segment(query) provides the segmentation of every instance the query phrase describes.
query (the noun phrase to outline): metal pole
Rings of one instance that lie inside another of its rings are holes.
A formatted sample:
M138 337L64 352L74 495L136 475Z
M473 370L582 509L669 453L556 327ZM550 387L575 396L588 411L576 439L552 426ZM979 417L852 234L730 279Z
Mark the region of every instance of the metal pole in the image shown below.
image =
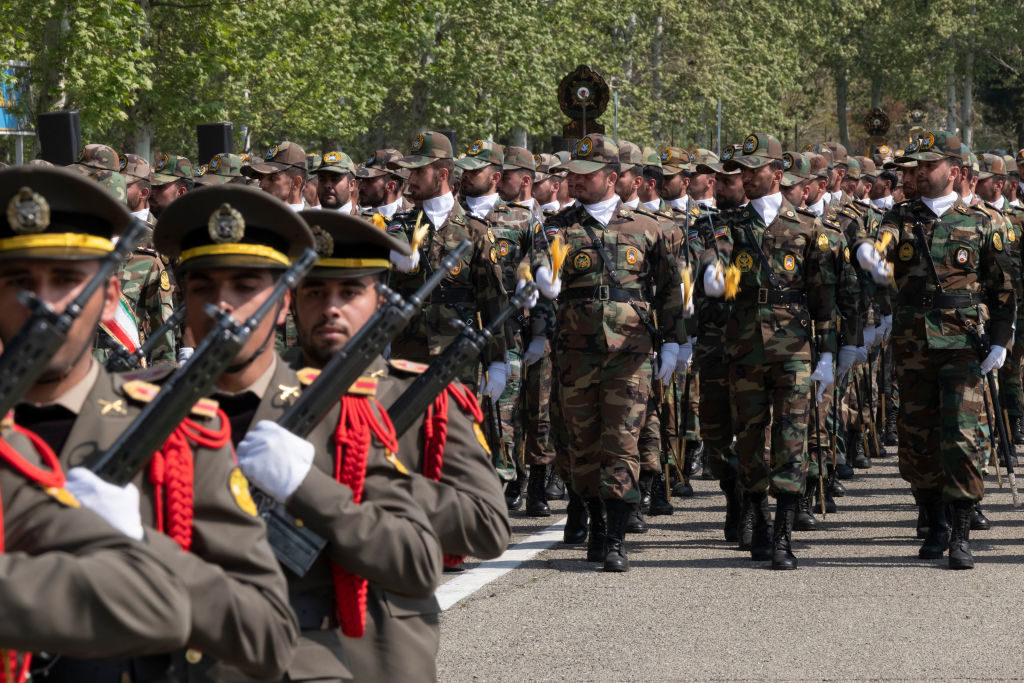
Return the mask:
M20 165L24 163L24 137L21 135L15 135L15 164Z
M617 89L613 90L613 102L614 106L613 117L613 138L616 143L618 142L617 131L618 113L619 101Z
M717 131L716 154L721 157L722 149L721 141L722 129L722 104L721 99L718 99L717 104Z

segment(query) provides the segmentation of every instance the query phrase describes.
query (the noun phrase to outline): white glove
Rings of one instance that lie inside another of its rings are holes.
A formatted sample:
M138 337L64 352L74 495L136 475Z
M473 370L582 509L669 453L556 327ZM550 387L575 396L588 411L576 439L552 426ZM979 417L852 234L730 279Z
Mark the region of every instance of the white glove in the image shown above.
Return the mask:
M678 343L670 342L662 345L660 353L660 358L657 358L657 367L655 373L655 378L663 382L669 379L676 368L680 352L680 346Z
M129 483L122 487L110 483L103 480L93 472L83 467L74 467L67 472L65 488L84 506L97 514L118 531L136 540L142 541L144 534L140 514L139 492L134 484Z
M857 362L859 355L858 347L850 345L846 345L839 348L836 372L836 377L841 378L846 375ZM865 359L867 358L865 349Z
M684 283L680 283L681 294L684 305L683 314L684 319L690 319L694 313L694 308L692 294L692 290L688 299L687 294L686 287Z
M538 302L540 293L538 288L527 298L524 306L525 310L531 310ZM527 281L521 278L517 282L515 290L515 294L519 294L527 285Z
M883 325L878 325L873 328L873 342L872 346L876 346L880 345L883 340L884 336L885 327L883 323Z
M992 345L989 353L981 364L981 369L982 375L986 375L990 372L1000 369L1006 360L1007 352L1005 347L997 345Z
M420 254L418 250L407 256L394 250L390 250L389 254L391 262L399 272L408 273L416 269L419 263L420 258Z
M831 352L823 352L820 356L817 366L810 378L816 382L817 391L816 396L819 403L823 400L825 390L834 382L834 377L832 365L833 356Z
M867 346L859 346L855 347L856 351L856 358L854 364L857 365L867 363L869 359L869 354Z
M245 436L237 447L237 461L244 475L255 485L270 495L280 503L284 503L295 491L306 477L312 466L315 450L312 444L271 421L261 419Z
M857 258L863 270L869 273L874 281L878 284L883 285L888 285L892 274L892 265L886 261L882 260L880 255L871 243L865 243L860 245L857 250Z
M547 299L552 300L556 298L560 292L562 284L560 277L556 277L552 284L552 274L551 269L546 266L540 266L537 270L535 276L535 280L541 293Z
M177 353L176 358L178 365L183 365L191 358L194 353L195 349L194 347L181 347Z
M522 362L524 366L529 366L535 363L543 357L546 349L546 338L534 336L531 340L522 357Z
M882 316L882 338L884 342L888 342L892 332L893 326L893 316L890 314Z
M675 371L681 375L689 368L692 360L693 352L693 342L690 340L680 346Z
M705 294L710 297L717 298L722 297L725 292L725 283L724 272L720 264L718 263L707 267L704 272L704 286Z
M506 365L503 361L492 361L487 368L488 378L481 394L489 397L493 400L498 400L502 394L506 384L508 373Z
M875 345L875 335L876 327L871 325L866 325L863 330L864 346L869 349Z

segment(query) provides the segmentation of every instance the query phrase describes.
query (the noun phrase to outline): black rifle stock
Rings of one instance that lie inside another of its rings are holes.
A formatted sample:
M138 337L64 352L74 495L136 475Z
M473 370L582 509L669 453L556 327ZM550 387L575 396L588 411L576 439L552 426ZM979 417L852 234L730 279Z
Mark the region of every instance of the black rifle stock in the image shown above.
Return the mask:
M180 326L185 316L185 305L179 305L168 319L156 330L149 335L144 343L135 352L130 353L123 347L119 346L113 350L106 363L106 369L111 372L125 372L137 368L143 360L148 358L153 349L159 341L167 332Z
M146 229L145 222L135 219L119 239L113 251L100 260L99 269L70 304L60 314L30 292L20 292L19 301L33 311L31 317L5 348L0 359L0 415L6 414L36 382L45 369L48 362L57 352L66 340L68 331L96 291L105 284L141 238Z
M198 400L210 393L219 377L229 366L264 318L276 308L288 289L293 288L318 259L315 251L308 249L288 269L278 281L270 295L244 323L236 322L229 313L208 304L206 312L219 320L218 324L202 341L189 361L164 384L157 395L108 449L96 452L87 458L83 465L109 482L122 485L131 481L187 415Z

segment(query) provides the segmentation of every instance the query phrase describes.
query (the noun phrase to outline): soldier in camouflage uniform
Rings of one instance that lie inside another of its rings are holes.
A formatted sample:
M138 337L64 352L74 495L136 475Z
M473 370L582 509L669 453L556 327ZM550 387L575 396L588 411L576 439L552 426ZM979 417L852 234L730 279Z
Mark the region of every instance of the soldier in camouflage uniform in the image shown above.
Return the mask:
M333 209L353 215L358 215L357 199L358 193L355 173L356 169L354 164L349 156L343 152L335 150L326 152L319 164L314 170L317 181L317 188L316 193L320 207L327 209Z
M409 174L405 169L388 168L391 162L402 158L402 154L394 149L386 148L375 151L374 156L361 163L356 169L355 174L359 191L359 196L363 216L372 220L374 214L380 214L385 221L389 221L396 213L412 210L413 204L402 193Z
M387 231L410 243L417 225L427 224L426 236L408 260L393 253L398 272L394 273L392 287L405 297L414 292L440 264L446 254L464 240L469 240L472 246L424 305L420 312L392 342L392 355L411 361L428 363L458 336L458 328L451 322L457 319L469 325L488 324L507 304L507 296L503 287L494 235L476 218L468 216L451 192L450 179L454 164L449 139L441 133L427 132L415 136L408 156L392 162L392 166L410 171L408 194L413 201L421 203L422 209L395 214ZM487 369L488 381L482 393L496 401L502 393L508 376L506 362L507 338L497 334L495 340L485 348L481 361ZM480 365L475 363L464 368L458 379L475 391L479 388Z
M196 185L217 185L230 183L235 184L247 184L247 180L240 170L246 163L243 156L224 152L214 156L206 166L205 172L195 177L194 181Z
M804 493L807 467L806 438L810 414L809 393L815 389L819 400L833 379L832 357L837 347L832 319L835 307L833 258L829 238L816 218L796 211L780 192L783 169L783 149L776 138L758 133L745 138L742 155L727 161L724 169L740 168L750 206L720 215L718 223L729 228L716 241L716 249L706 251L705 266L698 279L706 296L716 298L733 294L726 288L726 265L738 270L739 284L725 329L725 348L729 365L733 423L736 429L740 488L750 494L755 516L751 555L754 560L772 560L772 569L795 569L798 564L791 547L791 533L799 497ZM773 536L769 539L766 494L768 490L778 498ZM771 466L764 463L765 436L771 424Z
M161 154L155 159L150 178L152 189L150 197L150 209L156 218L176 199L192 190L194 186L194 175L192 163L184 156Z
M152 189L150 182L151 170L149 162L144 158L135 154L124 154L119 156L119 171L124 176L126 184L126 202L133 216L146 222L152 230L157 221L149 209L149 199ZM151 231L148 243L142 246L151 247Z
M887 245L865 239L855 248L860 265L882 284L895 277L893 354L900 391L899 470L927 515L928 534L918 554L922 559L941 559L948 546L950 569L966 569L974 567L969 540L971 509L985 492L978 454L983 450L979 416L983 410L983 375L1000 368L1005 360L1014 322L1014 293L1006 251L1007 235L983 212L965 205L952 189L962 170L961 140L945 130L926 134L911 157L918 162L917 181L922 199L895 205L882 221L881 234L890 236ZM949 503L954 511L952 533L943 507Z
M618 150L611 140L595 133L580 140L567 167L573 194L580 203L548 219L569 249L562 272L565 288L558 297L557 320L553 346L560 407L572 457L572 487L587 500L591 522L587 556L590 561L603 561L605 571L627 571L628 563L623 542L627 521L641 497L638 489L639 459L636 434L643 422L652 379L652 314L656 314L663 342L653 379L667 380L675 370L681 342L686 341L679 276L656 222L623 206L614 191L618 173ZM548 298L561 288L561 279L552 284L546 265L537 270L537 284Z

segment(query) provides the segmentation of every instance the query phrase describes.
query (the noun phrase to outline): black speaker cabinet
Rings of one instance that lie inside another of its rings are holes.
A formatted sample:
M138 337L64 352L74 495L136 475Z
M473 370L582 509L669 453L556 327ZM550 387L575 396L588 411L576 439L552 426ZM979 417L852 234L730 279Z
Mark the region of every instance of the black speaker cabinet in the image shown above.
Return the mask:
M37 121L37 131L41 158L56 165L64 166L77 162L81 147L81 139L79 113L76 109L39 114Z
M233 127L231 122L218 122L197 125L198 152L197 165L207 164L216 155L222 153L231 153L233 149Z

